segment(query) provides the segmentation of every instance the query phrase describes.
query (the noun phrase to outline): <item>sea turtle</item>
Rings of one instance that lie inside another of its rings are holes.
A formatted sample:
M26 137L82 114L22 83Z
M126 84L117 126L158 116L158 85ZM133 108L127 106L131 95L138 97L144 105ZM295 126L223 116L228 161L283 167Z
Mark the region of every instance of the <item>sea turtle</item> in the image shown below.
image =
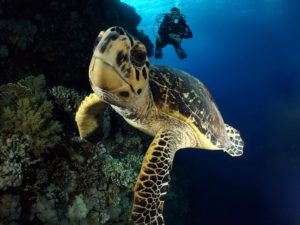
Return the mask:
M140 225L144 224L159 225L164 224L163 213L164 200L166 196L170 179L170 171L173 159L176 151L183 148L200 148L212 150L222 150L233 156L240 156L243 152L243 142L238 131L224 123L221 115L209 92L203 84L194 77L182 71L162 65L150 65L146 52L145 46L121 27L113 27L99 33L89 68L89 78L91 86L94 92L85 98L81 104L76 114L76 120L81 138L86 138L95 132L102 124L104 110L108 104L132 126L154 137L145 155L134 190L133 208L131 217L134 224Z

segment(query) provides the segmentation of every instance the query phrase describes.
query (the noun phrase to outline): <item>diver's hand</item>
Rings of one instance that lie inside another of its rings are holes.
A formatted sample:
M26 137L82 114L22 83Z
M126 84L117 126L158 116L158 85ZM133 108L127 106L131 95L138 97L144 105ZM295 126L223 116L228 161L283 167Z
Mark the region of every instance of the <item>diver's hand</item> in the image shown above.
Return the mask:
M179 35L172 33L170 33L169 36L172 40L173 39L179 38Z
M179 44L181 44L182 40L179 36L178 38L175 38L175 41Z
M169 33L169 37L174 40L179 44L181 43L182 39L181 40L180 35L175 34L171 33L170 35Z

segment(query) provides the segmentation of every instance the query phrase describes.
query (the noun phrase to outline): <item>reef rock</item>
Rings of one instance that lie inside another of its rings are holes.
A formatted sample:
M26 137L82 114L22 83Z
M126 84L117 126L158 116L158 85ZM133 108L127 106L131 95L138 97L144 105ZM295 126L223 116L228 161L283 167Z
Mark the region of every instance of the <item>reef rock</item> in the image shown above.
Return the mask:
M29 1L25 0L1 0L0 9L0 66L1 70L0 85L9 82L15 82L20 79L24 78L24 74L38 74L43 73L51 85L62 85L70 87L77 87L84 88L89 86L87 80L80 79L86 74L93 48L94 40L100 30L104 30L111 26L119 25L124 27L144 43L147 47L148 54L152 56L153 46L148 36L137 30L137 26L141 19L136 13L133 8L117 0L75 0L61 1L55 0L45 1L33 0Z

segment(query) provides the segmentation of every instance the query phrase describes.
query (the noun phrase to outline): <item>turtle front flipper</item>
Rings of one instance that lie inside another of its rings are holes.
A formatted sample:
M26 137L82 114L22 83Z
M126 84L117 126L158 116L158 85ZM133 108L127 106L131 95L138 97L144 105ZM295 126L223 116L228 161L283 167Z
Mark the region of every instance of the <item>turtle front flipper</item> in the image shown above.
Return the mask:
M132 219L135 225L144 225L148 224L159 225L164 225L163 211L164 200L167 194L170 178L169 174L171 169L174 156L175 153L178 148L176 135L174 131L160 131L155 137L148 149L144 158L139 176L134 189L134 202L132 212Z
M232 127L227 124L225 124L226 131L230 141L231 142L229 147L223 150L232 156L234 157L239 156L241 156L243 153L244 143L242 139L241 138L239 131Z
M81 103L76 113L75 120L76 121L80 136L82 139L86 139L94 142L98 139L99 140L102 134L102 128L103 122L104 112L108 104L102 101L97 95L93 93L86 97Z

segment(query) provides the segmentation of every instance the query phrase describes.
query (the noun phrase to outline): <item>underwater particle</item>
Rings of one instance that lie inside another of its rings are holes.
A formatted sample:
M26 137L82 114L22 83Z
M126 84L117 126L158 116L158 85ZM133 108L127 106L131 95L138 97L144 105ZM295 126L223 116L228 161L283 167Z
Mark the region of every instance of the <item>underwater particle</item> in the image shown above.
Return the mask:
M75 222L80 221L86 218L89 211L83 199L82 200L82 195L77 195L71 206L69 206L67 216L70 220L71 221Z

